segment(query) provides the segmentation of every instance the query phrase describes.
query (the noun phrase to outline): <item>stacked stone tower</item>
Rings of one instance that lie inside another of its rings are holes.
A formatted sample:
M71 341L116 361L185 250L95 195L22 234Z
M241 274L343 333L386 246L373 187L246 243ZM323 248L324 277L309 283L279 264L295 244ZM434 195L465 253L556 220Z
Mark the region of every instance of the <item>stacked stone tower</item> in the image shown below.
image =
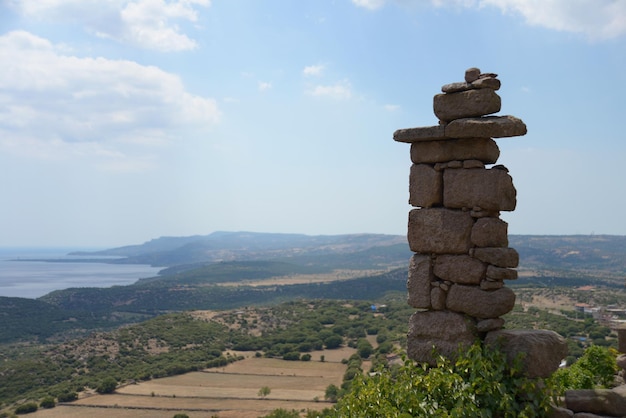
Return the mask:
M518 253L508 246L508 224L500 219L500 211L514 211L516 204L516 191L507 169L502 165L495 165L501 152L493 138L526 135L526 126L521 120L512 116L488 116L501 111L501 99L496 92L501 86L496 74L482 74L478 68L469 68L465 74L465 81L444 85L441 94L434 95L434 112L439 121L437 126L401 129L394 133L394 140L411 144L411 165L409 185L409 202L414 208L409 212L408 237L410 249L415 253L410 261L408 283L408 304L419 310L410 317L407 349L409 356L416 361L434 363L433 348L440 354L451 358L461 345L470 345L480 338L484 339L488 333L502 328L504 321L501 316L511 311L515 303L515 294L504 282L517 278Z

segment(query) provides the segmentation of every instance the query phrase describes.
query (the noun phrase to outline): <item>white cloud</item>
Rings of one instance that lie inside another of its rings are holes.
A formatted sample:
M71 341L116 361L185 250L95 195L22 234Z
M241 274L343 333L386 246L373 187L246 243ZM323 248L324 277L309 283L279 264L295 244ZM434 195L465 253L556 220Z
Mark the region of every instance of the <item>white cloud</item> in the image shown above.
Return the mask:
M272 84L268 82L260 82L259 81L258 86L259 91L263 92L268 90L272 88Z
M179 26L178 22L198 22L198 7L210 7L210 0L174 0L166 2L165 0L9 0L11 5L22 14L30 18L53 22L78 24L83 26L90 32L98 36L133 45L138 47L166 52L196 49L197 43L187 36Z
M384 106L385 110L389 111L390 112L396 111L400 109L400 107L399 105L387 104L385 105Z
M320 64L319 65L315 65L307 66L303 69L303 75L308 76L320 76L324 70L325 66Z
M360 7L366 8L370 10L375 10L380 8L385 4L385 0L351 0L353 1L351 2Z
M54 159L76 158L89 155L112 166L129 166L130 155L137 155L144 166L147 153L156 146L161 146L180 136L182 131L188 129L205 129L219 122L220 113L214 100L193 95L186 91L179 77L152 66L144 66L131 61L80 57L63 54L49 41L24 31L14 31L0 37L0 109L0 148L13 153L27 156Z
M516 13L522 15L529 24L541 26L562 31L582 33L593 39L607 39L617 37L626 33L626 1L609 0L481 0L479 5L484 6L488 5L498 7L505 13Z
M555 30L568 32L581 33L594 40L615 38L626 34L626 1L620 0L425 0L436 7L456 8L460 7L471 8L496 7L506 14L517 14L522 16L528 24L540 26ZM374 10L382 7L390 0L351 0L356 6ZM396 3L423 3L424 0L391 0Z
M352 98L352 93L350 84L346 81L342 81L333 85L318 85L316 86L308 92L311 95L317 97L328 97L337 100L346 100Z

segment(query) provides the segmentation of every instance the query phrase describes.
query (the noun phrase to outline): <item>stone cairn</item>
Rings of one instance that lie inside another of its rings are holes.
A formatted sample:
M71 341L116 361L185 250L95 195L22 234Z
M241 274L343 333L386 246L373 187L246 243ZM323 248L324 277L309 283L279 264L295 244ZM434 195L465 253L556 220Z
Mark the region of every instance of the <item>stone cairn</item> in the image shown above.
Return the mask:
M488 343L504 340L511 358L521 351L527 355L526 374L532 377L548 377L566 355L566 344L562 337L551 331L504 330L502 316L514 309L515 293L505 285L505 281L517 279L518 252L508 246L508 224L500 218L500 211L514 211L516 204L516 190L505 166L495 164L501 152L493 138L520 136L528 131L522 120L512 116L487 116L501 111L501 97L496 93L501 84L496 74L482 72L476 68L469 68L465 74L465 81L443 85L441 94L434 95L434 112L440 123L436 126L401 129L394 133L394 140L411 144L410 154L412 163L409 181L409 202L414 208L409 213L408 240L411 251L415 253L410 260L408 279L408 304L419 310L410 317L407 349L409 357L418 362L436 363L433 347L437 354L452 358L460 347L472 345L478 338Z

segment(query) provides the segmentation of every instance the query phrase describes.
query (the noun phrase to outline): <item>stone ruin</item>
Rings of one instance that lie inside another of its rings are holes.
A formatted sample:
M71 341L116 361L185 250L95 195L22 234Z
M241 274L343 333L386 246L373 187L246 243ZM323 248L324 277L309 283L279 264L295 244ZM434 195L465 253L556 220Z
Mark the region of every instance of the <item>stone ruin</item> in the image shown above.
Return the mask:
M504 282L517 279L518 252L508 246L508 224L500 218L500 211L513 211L516 206L516 189L506 166L496 165L500 152L494 138L524 136L528 130L522 120L512 116L492 116L501 110L501 98L496 92L502 84L495 73L482 73L478 68L469 68L465 74L465 81L443 85L441 94L434 95L434 112L439 121L439 125L396 130L393 136L395 141L411 144L410 155L412 163L409 180L409 204L415 208L409 212L408 241L413 255L410 261L408 279L408 303L418 310L410 317L407 350L409 357L416 361L436 364L435 352L451 359L460 347L472 345L478 338L488 343L497 341L504 346L510 359L520 352L525 353L525 372L530 377L546 377L556 370L566 354L565 340L555 332L544 330L504 330L502 316L511 311L515 304L515 294Z

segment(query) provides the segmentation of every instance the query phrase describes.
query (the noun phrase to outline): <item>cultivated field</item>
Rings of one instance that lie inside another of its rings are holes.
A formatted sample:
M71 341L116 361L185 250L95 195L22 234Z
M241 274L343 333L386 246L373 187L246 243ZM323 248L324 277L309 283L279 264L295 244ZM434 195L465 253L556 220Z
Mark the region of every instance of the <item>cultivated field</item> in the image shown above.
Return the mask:
M301 410L320 410L331 405L324 401L325 388L331 384L340 386L346 367L340 360L348 357L356 351L348 348L311 353L314 360L307 362L252 357L253 353L246 353L250 357L218 369L213 369L128 385L117 389L114 394L107 395L87 394L71 404L61 405L49 410L41 410L31 415L35 418L75 418L88 416L94 418L171 418L177 413L186 413L190 418L209 417L232 418L258 418L278 408ZM265 386L272 390L263 400L259 395L259 389ZM321 354L326 358L324 362L319 361Z

